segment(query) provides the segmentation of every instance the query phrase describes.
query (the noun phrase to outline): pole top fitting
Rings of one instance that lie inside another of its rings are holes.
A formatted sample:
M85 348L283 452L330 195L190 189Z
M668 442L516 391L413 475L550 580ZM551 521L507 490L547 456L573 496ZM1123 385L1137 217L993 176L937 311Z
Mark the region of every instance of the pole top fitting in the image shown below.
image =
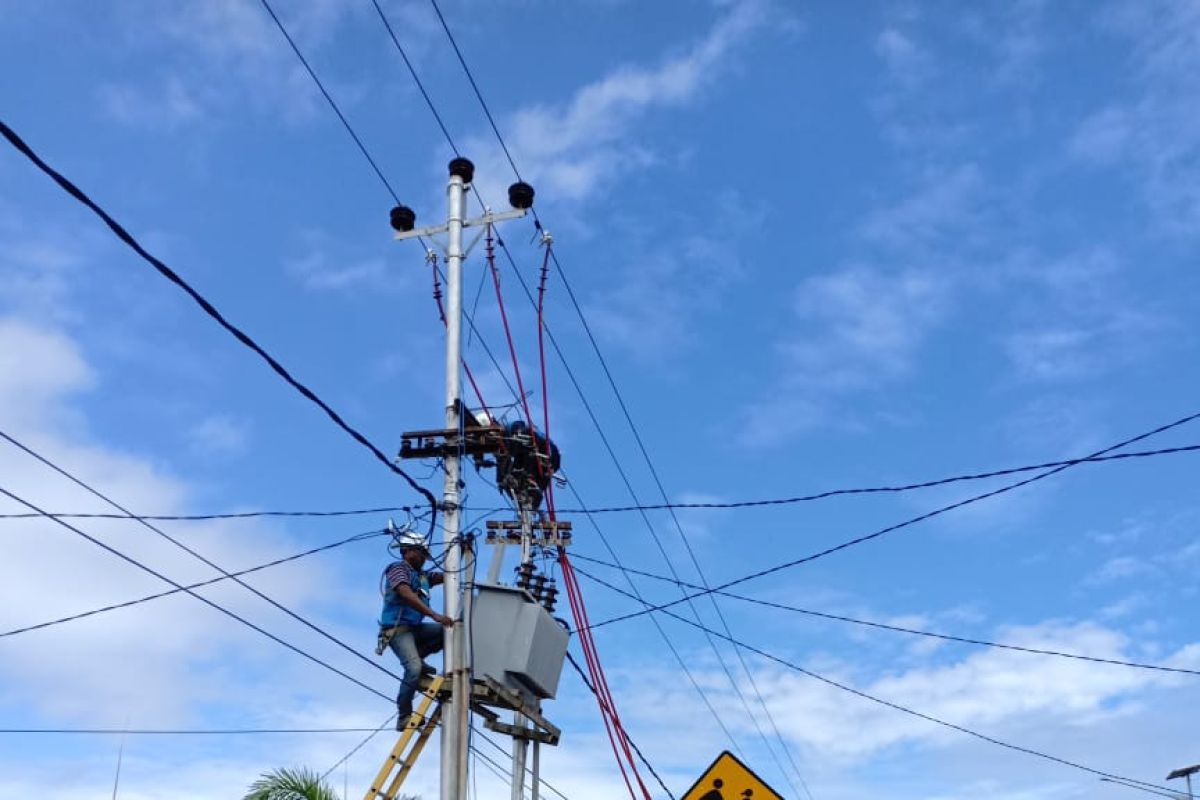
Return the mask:
M458 157L449 162L449 171L450 175L459 177L463 180L464 184L472 184L475 166L469 159Z
M511 207L520 210L525 210L532 207L535 193L533 187L529 184L519 180L508 188L508 195Z
M402 233L412 231L415 225L415 212L409 207L402 205L398 205L391 210L390 215L390 222L393 229Z

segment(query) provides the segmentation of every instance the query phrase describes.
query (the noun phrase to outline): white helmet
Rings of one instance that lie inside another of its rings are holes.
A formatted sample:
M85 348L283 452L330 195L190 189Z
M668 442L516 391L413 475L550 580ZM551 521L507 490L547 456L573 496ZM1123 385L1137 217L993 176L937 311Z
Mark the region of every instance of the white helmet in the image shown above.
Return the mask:
M394 544L403 550L411 548L418 548L423 549L427 556L430 555L430 550L428 540L420 534L407 527L404 530L398 529L393 521L389 519L387 531L391 534Z

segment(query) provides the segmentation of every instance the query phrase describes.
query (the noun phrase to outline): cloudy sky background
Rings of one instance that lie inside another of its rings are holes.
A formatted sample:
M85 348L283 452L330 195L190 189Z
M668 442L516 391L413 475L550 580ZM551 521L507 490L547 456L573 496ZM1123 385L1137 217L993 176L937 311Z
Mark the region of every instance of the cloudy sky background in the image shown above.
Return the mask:
M1200 299L1200 4L1013 2L968 10L885 3L855 7L777 2L446 2L443 7L555 241L562 264L671 498L695 501L739 500L926 479L1079 456L1200 410L1195 310ZM386 451L404 430L440 424L442 335L420 247L390 241L390 199L258 3L250 0L0 3L2 119ZM0 157L0 429L140 514L417 504L419 497L353 444L11 148ZM803 608L1025 646L1200 669L1196 615L1200 520L1194 455L1079 466L1047 480L735 589L740 593ZM734 635L757 648L878 697L1017 745L1143 781L1196 761L1196 678L932 641L721 600ZM0 639L0 728L184 728L376 726L390 704L183 595ZM1096 776L994 746L847 694L754 654L742 653L812 797L1060 799L1129 796ZM766 719L749 714L725 673L743 669L734 649L666 616L659 622L706 698L701 698L646 616L598 629L596 638L629 732L678 796L721 749L735 749L786 797L799 782ZM276 9L401 196L426 224L440 216L448 147L367 0L278 0ZM1004 484L986 481L890 496L847 497L781 508L679 513L680 524L709 583L733 580ZM164 584L47 520L0 520L0 631L162 591ZM358 740L355 734L128 738L120 797L230 798L267 767L335 764ZM383 544L374 538L255 574L248 582L370 656ZM382 3L461 151L477 163L480 195L498 205L512 176L428 3ZM119 738L0 734L0 797L110 797ZM163 528L226 569L240 569L382 527L386 516L330 519L163 523ZM548 714L567 733L543 758L544 776L572 800L622 793L592 698L568 670ZM658 491L557 275L550 278L548 321L639 499L655 503ZM560 363L550 361L552 422L573 486L590 506L626 505L631 497ZM213 585L202 594L388 695L395 683L237 586ZM604 514L597 523L626 565L666 575L653 528L684 581L700 582L669 515ZM0 487L51 511L108 511L100 501L3 442ZM132 522L83 520L79 528L183 583L216 573ZM507 265L503 283L527 385L537 373L536 324ZM331 777L361 794L391 742L379 737ZM638 603L582 577L593 622L639 609ZM502 232L527 282L541 265L529 222ZM483 338L508 368L495 299L486 285L476 316ZM466 354L493 405L513 399L476 340ZM575 516L578 554L610 558L587 518ZM413 775L413 790L436 797L436 747ZM1200 442L1193 424L1135 445L1149 449ZM495 491L471 473L467 504L498 506ZM634 577L647 600L678 599L669 583ZM506 791L480 764L478 797ZM476 256L465 271L470 303L485 265ZM581 561L580 566L627 590L620 573ZM706 600L695 606L708 626L721 625ZM427 466L410 465L431 489L441 484Z

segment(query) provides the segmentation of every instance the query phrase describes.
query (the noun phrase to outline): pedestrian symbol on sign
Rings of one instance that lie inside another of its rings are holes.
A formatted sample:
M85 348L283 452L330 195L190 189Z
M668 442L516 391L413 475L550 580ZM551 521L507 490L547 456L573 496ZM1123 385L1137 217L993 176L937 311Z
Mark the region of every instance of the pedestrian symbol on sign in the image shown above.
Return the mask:
M684 796L681 800L783 800L782 796L772 789L748 767L726 750L715 760Z

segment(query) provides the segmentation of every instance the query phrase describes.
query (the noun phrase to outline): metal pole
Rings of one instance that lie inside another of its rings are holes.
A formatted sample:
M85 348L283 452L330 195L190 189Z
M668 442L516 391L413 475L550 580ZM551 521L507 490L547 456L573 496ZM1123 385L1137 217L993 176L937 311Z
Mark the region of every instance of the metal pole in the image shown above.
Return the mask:
M1191 774L1189 773L1186 777L1188 793L1189 800L1194 800L1194 797L1192 789Z
M441 800L461 800L460 777L466 770L466 753L463 744L461 707L470 707L464 688L466 676L462 631L463 621L459 619L461 546L459 540L459 499L460 465L457 452L449 452L444 459L443 521L446 552L444 567L444 584L445 614L456 622L446 637L445 663L452 690L443 715L441 742ZM463 258L462 241L465 187L464 172L457 158L452 164L448 188L448 238L447 262L446 430L459 431L462 289L461 275Z
M540 741L535 739L532 745L533 750L532 759L531 796L531 800L539 800L540 766Z

